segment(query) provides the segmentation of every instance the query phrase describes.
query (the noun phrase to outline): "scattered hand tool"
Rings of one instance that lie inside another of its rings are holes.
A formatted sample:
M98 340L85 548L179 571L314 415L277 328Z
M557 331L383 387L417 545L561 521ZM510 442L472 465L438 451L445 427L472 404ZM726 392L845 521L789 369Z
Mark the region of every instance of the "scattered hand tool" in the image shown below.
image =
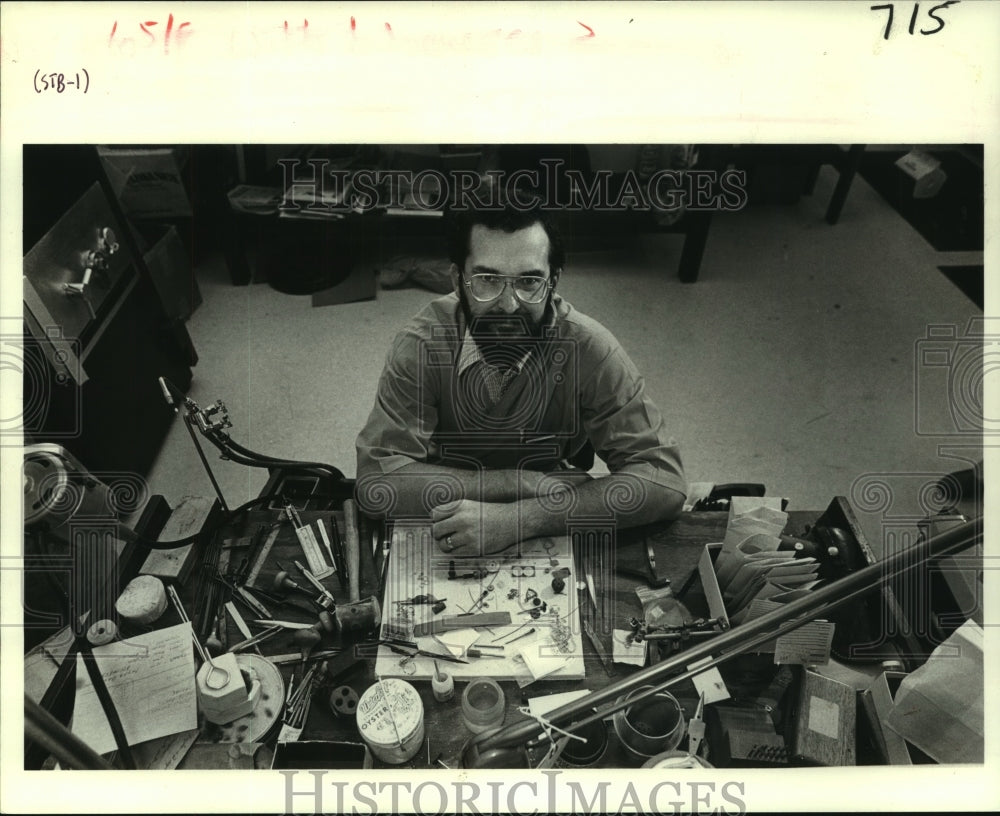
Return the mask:
M377 642L381 645L385 645L392 651L397 654L412 656L424 656L439 660L465 664L467 661L449 654L431 652L418 648L415 643L404 641L393 641L384 639Z
M331 574L336 570L335 566L327 565L324 559L322 551L310 524L304 524L295 507L285 499L284 511L292 525L303 552L313 572L321 577L325 577ZM322 526L322 522L318 523Z
M357 511L353 500L347 498L343 505L343 509L345 525L345 537L344 545L345 549L347 578L349 583L349 599L352 603L360 600L359 574L360 560L360 548L357 521Z
M202 646L192 628L192 639L197 650L202 658L210 667L205 682L208 688L215 690L223 689L228 685L230 678L229 671L213 663L211 655ZM190 623L190 620L173 585L168 585L167 591L182 622Z
M293 563L300 572L319 594L321 599L326 599L328 603L335 607L336 603L334 596L323 585L314 574L305 567L296 559Z
M689 720L688 727L688 753L689 757L694 757L697 755L706 731L706 726L703 718L703 712L705 700L704 692L702 693L694 716Z
M466 656L473 658L492 658L503 659L505 655L497 654L491 654L483 651L479 648L471 647L465 651Z
M279 626L272 626L261 633L231 646L229 651L234 653L239 652L256 645L284 630Z
M320 633L313 627L296 630L292 638L293 642L300 647L302 658L302 666L304 667L311 651L322 639Z

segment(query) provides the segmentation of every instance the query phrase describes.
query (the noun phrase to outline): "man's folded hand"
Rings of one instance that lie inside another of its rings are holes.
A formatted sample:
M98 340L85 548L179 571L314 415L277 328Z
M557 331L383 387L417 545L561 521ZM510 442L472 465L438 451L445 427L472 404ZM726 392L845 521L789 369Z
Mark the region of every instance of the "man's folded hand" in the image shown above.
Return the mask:
M516 543L518 539L517 505L513 503L480 502L464 499L439 505L432 510L432 535L443 552L459 556L478 556L498 552Z

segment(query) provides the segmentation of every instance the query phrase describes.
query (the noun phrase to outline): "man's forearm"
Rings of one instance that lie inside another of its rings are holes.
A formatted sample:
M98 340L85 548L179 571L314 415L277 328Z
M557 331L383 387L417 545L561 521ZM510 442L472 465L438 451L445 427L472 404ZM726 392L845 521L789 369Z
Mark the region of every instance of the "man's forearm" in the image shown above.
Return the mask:
M414 462L383 475L367 476L358 480L358 500L362 510L372 518L427 518L435 506L463 498L483 502L512 502L534 493L529 484L533 472L513 470L475 470Z
M523 499L518 502L517 518L520 529L518 538L523 539L539 536L565 534L568 521L575 519L612 519L618 527L623 529L675 518L683 508L684 495L677 491L628 474L613 474L579 485L565 488L566 494Z

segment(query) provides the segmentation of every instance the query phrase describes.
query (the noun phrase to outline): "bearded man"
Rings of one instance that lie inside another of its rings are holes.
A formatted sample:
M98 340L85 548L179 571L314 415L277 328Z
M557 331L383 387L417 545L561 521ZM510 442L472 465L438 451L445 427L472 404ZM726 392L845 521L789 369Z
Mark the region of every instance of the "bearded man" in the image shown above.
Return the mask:
M621 528L674 518L681 511L687 489L677 445L664 428L662 416L645 392L643 378L613 335L595 320L577 311L556 292L566 257L561 238L545 209L517 201L494 207L452 212L451 272L455 292L431 301L394 338L379 382L375 405L357 440L357 499L364 512L375 518L431 518L434 538L444 552L473 556L496 552L526 538L565 535L569 518L612 520ZM594 479L587 473L596 451L610 472Z

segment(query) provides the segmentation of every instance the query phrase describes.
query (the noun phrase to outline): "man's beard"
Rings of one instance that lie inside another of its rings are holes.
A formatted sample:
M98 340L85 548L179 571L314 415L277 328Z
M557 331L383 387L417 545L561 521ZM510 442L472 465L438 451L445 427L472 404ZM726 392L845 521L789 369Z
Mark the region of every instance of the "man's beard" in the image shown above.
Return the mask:
M537 342L542 335L542 331L549 306L548 302L540 320L534 320L530 314L521 310L511 314L499 311L492 311L473 317L465 291L459 290L459 298L469 328L469 332L487 363L494 366L509 367L514 366Z

